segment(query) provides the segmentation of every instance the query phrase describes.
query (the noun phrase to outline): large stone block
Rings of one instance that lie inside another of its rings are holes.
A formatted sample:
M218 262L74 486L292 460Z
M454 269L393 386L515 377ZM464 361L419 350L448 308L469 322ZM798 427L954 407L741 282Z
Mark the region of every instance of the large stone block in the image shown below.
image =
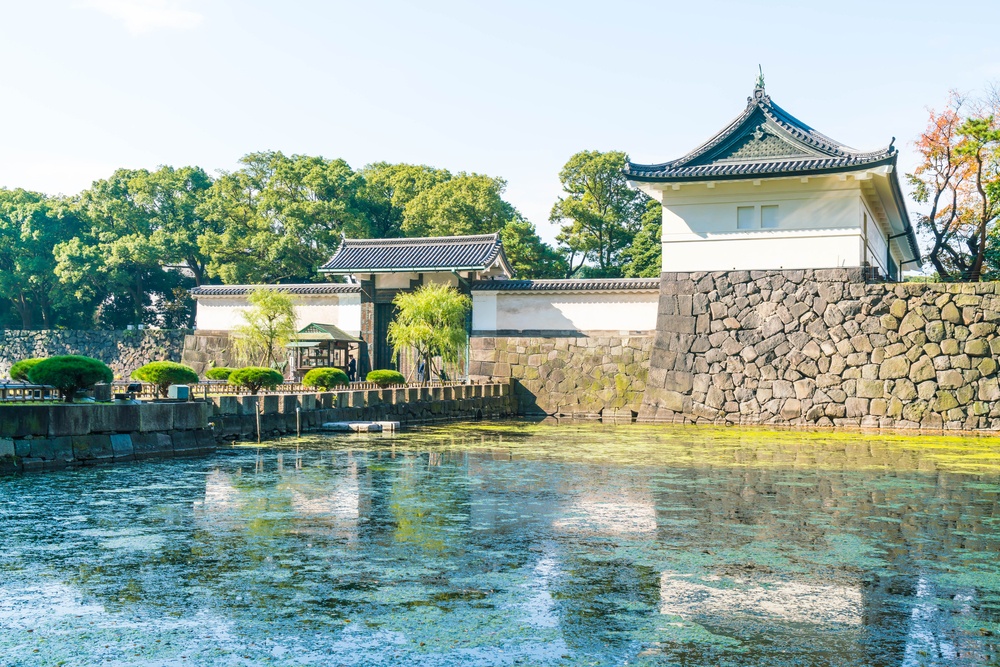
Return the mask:
M134 458L134 450L131 434L112 434L110 438L113 455L116 460L126 460Z
M75 459L82 462L98 462L110 460L114 458L114 452L111 441L111 436L106 434L101 434L97 435L87 435L83 436L79 435L69 438L72 442L72 449Z
M49 437L84 435L91 433L91 418L93 413L91 409L96 406L85 404L76 405L70 404L51 406L49 414L48 433Z
M44 436L50 433L50 410L48 406L16 405L18 406L3 406L0 421L0 437L9 438L22 438L26 436Z
M174 404L168 403L143 403L139 405L139 431L144 432L163 432L172 430L174 426Z
M207 428L210 417L210 404L202 401L194 401L194 402L170 404L174 407L174 413L173 430L181 430L200 429Z

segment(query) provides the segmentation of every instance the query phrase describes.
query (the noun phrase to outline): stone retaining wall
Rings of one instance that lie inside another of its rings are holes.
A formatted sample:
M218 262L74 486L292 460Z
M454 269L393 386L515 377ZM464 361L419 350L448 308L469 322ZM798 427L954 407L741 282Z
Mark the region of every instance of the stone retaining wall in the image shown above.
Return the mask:
M189 332L185 330L145 330L127 331L41 330L0 330L0 377L6 378L11 365L22 359L67 354L79 354L99 359L109 365L117 378L127 379L132 370L152 361L180 361L184 338Z
M439 421L484 419L517 416L517 399L509 383L447 387L391 389L362 391L252 396L222 396L212 398L213 422L218 440L254 439L257 433L257 412L260 411L261 433L265 437L296 432L297 407L299 424L303 432L320 428L326 422L349 421L398 421L405 426Z
M160 402L135 404L0 405L0 472L39 470L205 452L215 448L215 439L209 426L210 406L204 402Z
M647 389L639 420L690 420L710 422L938 429L1000 430L1000 390L997 373L1000 350L1000 291L997 284L865 284L858 269L803 271L740 271L701 273L663 273L656 335Z
M653 335L616 336L610 335L545 337L505 336L490 337L476 336L471 337L470 374L474 377L514 378L519 408L522 414L599 415L611 413L616 416L630 417L640 409L653 345Z

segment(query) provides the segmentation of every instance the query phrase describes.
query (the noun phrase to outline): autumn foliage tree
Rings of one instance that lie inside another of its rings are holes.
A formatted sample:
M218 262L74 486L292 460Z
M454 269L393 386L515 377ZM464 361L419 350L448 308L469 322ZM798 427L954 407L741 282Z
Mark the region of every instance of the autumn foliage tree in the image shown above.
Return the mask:
M979 281L998 267L988 266L991 242L996 236L998 215L1000 211L1000 124L997 120L1000 106L995 98L971 102L953 94L947 107L939 112L931 110L927 127L915 144L921 162L913 173L907 175L915 200L927 208L916 216L918 229L929 236L932 244L925 256L941 279Z

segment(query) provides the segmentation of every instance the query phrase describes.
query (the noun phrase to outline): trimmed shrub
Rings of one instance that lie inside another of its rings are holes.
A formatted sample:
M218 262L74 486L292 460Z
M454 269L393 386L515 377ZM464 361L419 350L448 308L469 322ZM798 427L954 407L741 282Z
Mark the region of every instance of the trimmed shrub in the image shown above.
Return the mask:
M345 386L349 384L349 379L346 373L342 370L338 368L317 368L309 371L305 374L302 382L304 386L322 389L330 389L336 386Z
M44 360L44 358L29 358L17 362L12 365L9 371L9 376L13 381L28 382L28 373L30 369L40 362Z
M28 378L32 383L52 386L58 389L67 403L71 403L77 391L89 388L98 383L112 383L113 374L110 368L99 360L79 355L60 355L45 359L34 365L28 372Z
M405 377L399 372L392 370L373 370L367 374L366 381L374 383L381 387L384 387L395 384L405 384Z
M234 370L233 368L225 367L215 367L207 370L205 373L205 377L210 380L228 380L229 376Z
M247 367L235 370L228 376L228 383L232 385L242 387L248 389L251 394L257 394L260 389L265 388L272 388L280 384L284 381L284 377L278 372L270 368L258 367Z
M199 380L197 373L191 368L179 363L167 361L149 362L132 372L131 377L137 380L155 385L161 397L167 397L169 386L174 384L183 385L197 384Z

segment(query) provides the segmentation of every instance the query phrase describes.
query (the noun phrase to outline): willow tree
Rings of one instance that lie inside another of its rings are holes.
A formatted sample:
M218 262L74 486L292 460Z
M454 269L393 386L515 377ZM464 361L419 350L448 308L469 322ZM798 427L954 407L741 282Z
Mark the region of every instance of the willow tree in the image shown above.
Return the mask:
M471 299L450 286L441 284L426 284L413 291L398 294L393 302L397 309L397 315L388 328L388 339L393 348L398 363L402 351L410 349L425 363L426 377L433 377L433 361L439 357L443 363L457 363L465 350L467 342L466 318L472 307Z
M234 337L233 352L238 362L244 364L258 364L265 367L278 368L288 362L278 362L285 347L295 335L296 314L294 305L290 296L283 291L261 287L254 290L247 297L249 307L241 314L245 323L234 327Z

